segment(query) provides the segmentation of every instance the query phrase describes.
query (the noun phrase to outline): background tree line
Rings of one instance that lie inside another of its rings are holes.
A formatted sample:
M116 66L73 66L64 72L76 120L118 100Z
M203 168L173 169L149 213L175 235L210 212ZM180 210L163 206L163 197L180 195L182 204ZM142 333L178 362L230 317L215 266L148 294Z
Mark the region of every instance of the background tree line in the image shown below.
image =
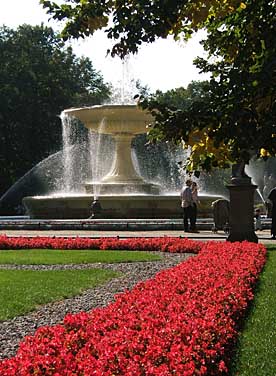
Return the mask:
M95 70L91 61L86 57L77 58L70 47L66 47L64 43L51 28L42 25L38 26L22 25L15 30L2 26L0 30L0 165L0 197L14 182L35 165L49 155L59 150L61 146L61 131L59 115L63 109L74 106L78 106L99 104L110 97L110 87L104 80L101 74Z

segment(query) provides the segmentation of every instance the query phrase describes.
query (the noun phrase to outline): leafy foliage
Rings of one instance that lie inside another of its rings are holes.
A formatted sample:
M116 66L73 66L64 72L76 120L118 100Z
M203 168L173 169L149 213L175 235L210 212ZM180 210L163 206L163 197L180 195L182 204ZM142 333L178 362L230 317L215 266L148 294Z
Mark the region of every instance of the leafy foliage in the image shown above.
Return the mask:
M2 192L6 189L27 171L45 157L59 148L61 139L60 121L57 116L65 107L100 103L109 96L109 87L105 84L101 75L94 69L91 61L87 58L77 58L73 53L71 48L65 48L64 43L57 36L52 29L42 26L34 26L24 25L15 30L4 27L0 28L0 57L1 61L0 72L1 83L0 88L0 140L1 144L0 157Z
M209 171L212 167L221 167L225 168L229 167L229 150L223 146L215 145L213 140L210 136L212 122L217 122L217 118L211 113L210 104L211 98L210 83L206 81L204 82L193 82L188 85L187 89L180 88L163 93L158 91L153 95L141 99L140 103L142 107L151 111L155 118L155 122L151 126L149 137L152 142L169 140L176 144L181 144L184 149L189 149L190 155L184 166L192 171L204 164L204 169ZM206 122L210 123L206 128Z
M276 50L275 33L276 10L274 1L262 1L251 1L242 2L237 9L226 16L214 19L210 18L207 24L208 36L203 44L209 55L209 60L197 59L196 64L203 72L211 72L212 76L210 83L211 98L210 108L220 122L217 127L212 126L212 137L217 145L227 145L232 159L236 160L241 159L248 160L253 153L265 157L276 154L275 132L276 128L275 118L276 112L276 61L275 54Z
M276 154L276 124L275 120L276 110L275 100L276 96L276 9L274 0L211 0L207 2L200 0L184 0L165 1L159 0L133 1L123 0L119 1L91 2L87 0L67 0L65 4L60 6L50 1L40 0L41 4L58 20L66 19L67 23L62 33L63 38L85 36L91 34L96 30L105 27L108 37L113 38L117 41L110 54L123 57L130 52L135 53L143 42L151 42L160 37L165 38L169 35L173 35L175 39L188 38L196 31L204 28L207 32L207 37L202 43L209 55L207 60L198 58L195 63L201 71L211 73L211 80L204 88L201 97L187 99L188 106L172 109L158 102L158 96L146 100L141 104L145 108L149 108L158 120L151 130L151 138L189 144L192 148L189 169L200 167L208 171L213 167L228 167L232 162L248 161L253 154L265 158ZM112 22L111 26L107 26L109 18Z
M272 2L254 2L248 1L246 6L243 2L235 11L217 18L211 16L205 25L208 31L208 37L203 43L205 49L209 54L209 60L197 58L196 65L204 72L212 73L211 81L203 86L201 95L188 99L188 107L172 111L168 116L168 108L164 109L158 98L147 98L142 106L155 111L158 122L152 127L152 137L160 140L164 139L176 142L184 142L185 146L191 146L192 153L188 165L190 169L201 167L206 170L216 167L226 168L233 162L243 160L247 163L253 154L265 158L276 153L275 133L276 129L275 119L276 77L275 40L273 36L275 29L275 13Z
M61 34L64 39L84 37L93 34L96 30L104 28L108 37L117 40L111 51L111 55L118 55L123 57L129 53L134 53L138 51L139 46L143 43L151 43L160 37L165 38L169 35L173 35L177 40L182 32L185 36L188 39L194 31L203 26L205 22L211 14L215 15L219 14L224 15L236 8L240 1L238 0L225 0L222 2L218 0L211 0L207 2L200 0L176 0L172 1L156 0L135 1L123 0L118 1L114 0L97 1L83 0L65 0L58 5L55 1L43 0L39 1L56 20L66 20L65 26Z

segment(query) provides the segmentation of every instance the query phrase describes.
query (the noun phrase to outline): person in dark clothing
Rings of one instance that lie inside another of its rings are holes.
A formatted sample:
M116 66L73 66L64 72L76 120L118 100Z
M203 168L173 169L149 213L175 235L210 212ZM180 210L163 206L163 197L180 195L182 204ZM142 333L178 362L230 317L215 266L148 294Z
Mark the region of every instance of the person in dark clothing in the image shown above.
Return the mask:
M255 222L255 230L262 230L261 212L261 211L258 207L255 211L255 216L254 214Z
M271 218L272 216L271 234L271 239L276 239L276 187L269 192L268 199L271 201L272 205L272 211Z
M91 205L91 216L88 218L91 219L99 218L101 213L102 209L101 205L98 199L98 198L95 197L94 200Z
M189 232L189 222L190 220L190 225L192 228L193 203L192 190L191 191L192 180L188 179L187 181L186 179L185 186L182 188L181 193L181 206L183 209L183 214L184 232Z
M191 232L196 232L196 233L200 232L196 229L197 213L197 206L199 202L198 195L198 189L197 184L196 182L192 182L191 188L192 192L193 203L191 221Z

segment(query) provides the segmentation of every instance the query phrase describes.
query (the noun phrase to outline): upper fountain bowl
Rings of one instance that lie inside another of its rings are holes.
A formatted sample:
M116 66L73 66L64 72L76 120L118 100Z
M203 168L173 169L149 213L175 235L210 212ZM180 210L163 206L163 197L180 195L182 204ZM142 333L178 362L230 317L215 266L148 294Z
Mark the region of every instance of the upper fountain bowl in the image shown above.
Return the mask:
M97 106L80 108L74 108L65 110L64 113L70 116L74 116L84 123L85 126L95 132L114 135L118 133L123 134L130 134L135 135L142 134L147 132L147 126L153 121L153 117L148 113L140 108L136 105L101 105Z

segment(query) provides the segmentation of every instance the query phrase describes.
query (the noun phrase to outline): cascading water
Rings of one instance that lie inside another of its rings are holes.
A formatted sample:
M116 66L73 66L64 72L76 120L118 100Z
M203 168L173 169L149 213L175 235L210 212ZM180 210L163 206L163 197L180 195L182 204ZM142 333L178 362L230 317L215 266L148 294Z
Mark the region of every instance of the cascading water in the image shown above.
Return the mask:
M78 140L78 135L76 121L77 120L63 112L60 117L62 122L63 150L63 177L58 192L67 195L71 195L75 193L84 193L83 187L80 187L76 182L76 178L79 174L80 167L87 163L87 172L81 176L87 175L86 183L93 187L92 191L95 197L101 195L101 180L112 168L114 161L114 141L110 135L104 134L105 119L102 119L95 130L88 129L87 138L87 146L84 141ZM181 179L177 163L182 157L182 150L175 148L170 148L168 144L148 147L145 149L146 137L140 137L140 143L138 138L138 143L135 139L131 147L131 157L136 172L150 181L155 181L162 186L162 193L173 192L180 189L181 183ZM82 152L82 162L80 165L80 149ZM131 186L128 193L132 192Z
M62 190L68 194L74 192L74 167L73 169L74 163L74 155L72 151L73 145L72 139L73 137L73 119L64 113L62 113L60 117L61 117L62 130L63 150L63 183Z
M265 205L268 198L269 193L276 185L276 171L275 167L276 163L276 158L271 157L267 161L252 159L248 165L246 165L246 172L252 179L252 183L256 185L257 187L256 191L261 202Z
M162 194L168 194L180 191L182 185L184 180L183 173L181 170L178 162L183 159L183 150L177 147L173 147L166 143L154 145L147 145L147 141L146 136L140 136L135 139L133 143L132 156L135 168L145 179L160 185Z
M100 182L103 176L107 174L110 167L111 161L113 160L114 148L114 143L110 136L103 134L102 129L104 126L104 119L99 123L99 127L97 132L93 132L92 130L89 130L88 135L89 153L90 171L91 173L89 181L87 183L93 186L93 192L95 197L100 196L101 186Z
M63 167L63 171L62 178L56 194L61 194L69 196L76 194L85 194L84 185L82 184L86 181L99 181L106 168L106 163L100 161L101 155L106 153L106 140L102 134L89 131L87 132L81 131L82 127L79 125L77 120L63 113L60 115L62 126L62 151L63 159L62 163ZM99 125L99 130L101 126Z
M99 133L95 133L90 130L88 134L89 144L90 165L91 169L91 185L94 182L98 183L100 180L103 174L102 173L102 165L99 160L100 152L101 154L102 145L102 141L103 135ZM97 198L100 192L100 187L98 184L94 184L93 191L94 189L94 194Z
M60 189L62 172L62 162L63 160L62 151L60 151L51 155L40 162L25 174L0 197L0 210L2 215L7 215L24 214L24 209L22 204L22 200L25 196L44 195L58 191Z

